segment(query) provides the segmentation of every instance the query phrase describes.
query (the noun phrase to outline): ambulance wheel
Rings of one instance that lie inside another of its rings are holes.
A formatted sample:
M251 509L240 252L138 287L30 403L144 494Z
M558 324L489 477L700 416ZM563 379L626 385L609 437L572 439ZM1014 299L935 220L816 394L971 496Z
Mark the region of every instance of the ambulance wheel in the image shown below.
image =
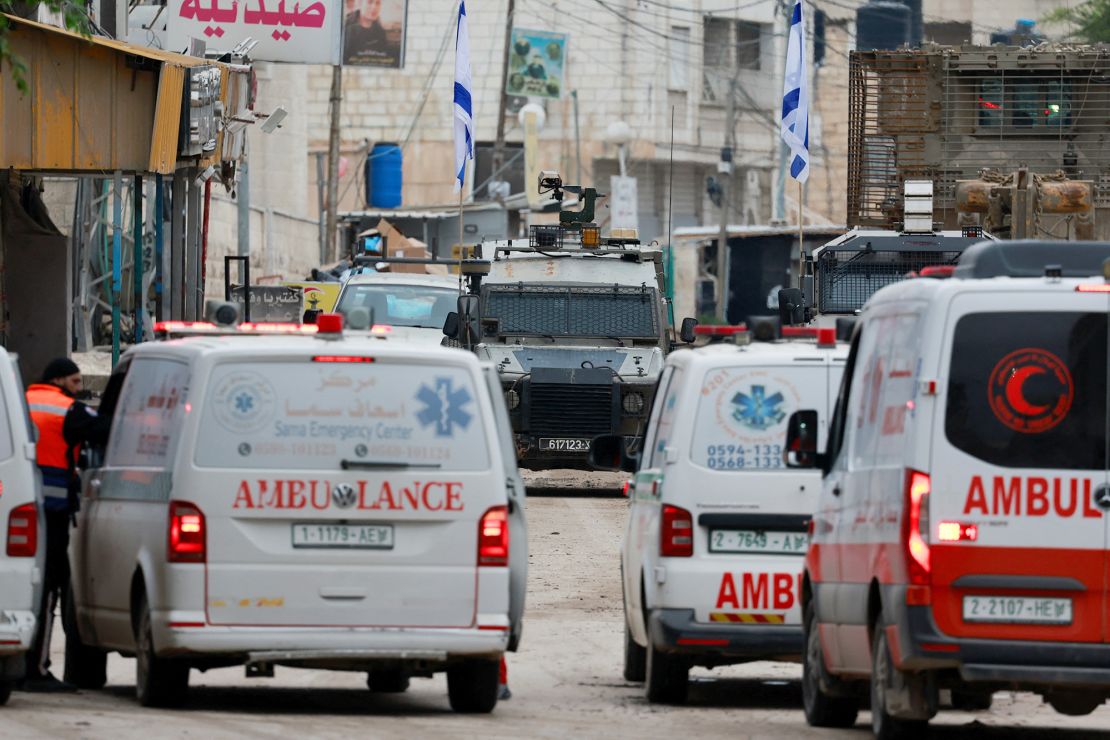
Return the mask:
M1063 692L1045 695L1045 699L1058 713L1068 716L1084 716L1090 714L1105 702L1105 697L1099 694L1092 694L1080 692Z
M954 690L951 691L951 702L954 709L965 711L986 711L991 708L993 696L991 692Z
M403 693L409 688L410 678L405 672L399 669L391 670L368 672L367 681L368 688L374 693Z
M106 685L107 652L84 644L80 636L76 620L73 592L70 586L67 596L63 613L63 623L65 634L65 651L64 680L82 689L95 690L101 689Z
M150 614L147 598L143 594L140 605L139 622L136 631L136 696L142 706L153 707L167 707L178 706L183 703L188 688L189 670L188 663L158 657L155 653Z
M899 740L924 737L927 731L928 720L910 719L900 719L889 714L887 710L887 701L888 693L895 690L897 684L902 684L906 680L893 665L888 646L885 629L880 624L875 626L872 650L872 668L870 686L870 696L873 734L877 740Z
M816 622L814 607L811 602L805 608L805 652L803 658L802 692L804 713L808 724L815 727L842 728L854 726L859 710L859 699L853 696L837 696L827 693L822 686L830 682L825 673L822 650Z
M9 699L13 689L14 682L10 680L0 680L0 706L1 706L7 703Z
M687 700L689 667L681 657L668 655L658 651L649 639L646 651L646 697L650 703L683 704Z
M488 713L493 710L498 700L499 679L499 660L467 659L448 668L447 677L449 702L454 711L460 713Z
M644 682L646 675L647 649L635 642L632 636L626 620L624 624L624 664L623 675L626 680L632 682Z

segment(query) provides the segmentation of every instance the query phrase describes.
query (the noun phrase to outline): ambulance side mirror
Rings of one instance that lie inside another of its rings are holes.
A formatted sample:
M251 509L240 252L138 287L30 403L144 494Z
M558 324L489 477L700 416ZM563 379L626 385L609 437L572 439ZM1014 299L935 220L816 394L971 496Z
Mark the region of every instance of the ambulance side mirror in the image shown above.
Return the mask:
M682 320L680 328L680 337L681 341L687 344L695 342L696 334L695 330L698 324L697 318L686 318Z
M824 468L824 456L817 451L818 435L818 415L816 410L801 410L793 413L788 420L787 436L784 451L784 462L788 468Z
M451 339L458 339L459 325L460 325L459 316L457 312L449 312L446 317L443 328L443 335Z
M636 473L640 458L639 453L629 451L627 442L622 435L603 435L594 438L591 443L589 454L589 463L594 469L603 471Z

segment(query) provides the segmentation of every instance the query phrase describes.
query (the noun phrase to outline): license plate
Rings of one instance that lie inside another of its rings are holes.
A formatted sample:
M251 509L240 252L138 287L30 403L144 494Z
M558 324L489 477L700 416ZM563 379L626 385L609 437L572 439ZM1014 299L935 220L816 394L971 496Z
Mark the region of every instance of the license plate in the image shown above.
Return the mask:
M544 451L575 452L588 452L590 449L590 440L586 439L562 438L539 438L539 450Z
M731 530L715 529L710 532L709 548L711 552L730 553L764 553L787 554L804 554L808 545L808 537L807 533L746 530Z
M1051 598L1000 596L982 596L970 595L963 597L963 621L971 622L1030 624L1070 624L1072 620L1072 600L1067 598Z
M323 523L298 523L292 525L292 545L296 548L351 548L374 549L392 549L394 545L393 525L345 524Z

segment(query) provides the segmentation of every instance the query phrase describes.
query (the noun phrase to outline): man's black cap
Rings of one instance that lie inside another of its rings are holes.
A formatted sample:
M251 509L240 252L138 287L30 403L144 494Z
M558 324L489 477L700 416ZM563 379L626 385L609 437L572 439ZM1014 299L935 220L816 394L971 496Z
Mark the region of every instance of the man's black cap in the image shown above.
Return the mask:
M46 382L80 373L78 365L68 358L60 357L49 362L42 375L42 381Z

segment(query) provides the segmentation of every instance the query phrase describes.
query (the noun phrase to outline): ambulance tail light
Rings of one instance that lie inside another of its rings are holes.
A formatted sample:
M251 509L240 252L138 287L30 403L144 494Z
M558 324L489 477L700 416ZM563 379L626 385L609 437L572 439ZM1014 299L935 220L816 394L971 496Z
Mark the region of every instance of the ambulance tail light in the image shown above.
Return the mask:
M38 531L38 512L36 504L28 503L13 508L9 514L6 551L8 557L34 557L37 551Z
M976 541L978 534L978 529L977 525L953 521L941 521L938 525L938 541L945 542Z
M478 550L478 565L489 567L508 567L509 549L509 530L507 516L508 511L506 506L496 506L486 511L479 523Z
M169 562L180 563L206 563L206 519L200 509L191 503L171 501L169 509L168 539L167 558Z
M931 480L928 474L912 470L906 470L906 515L903 521L903 539L906 549L909 584L927 586L930 582L930 550L928 542L929 524L928 504L931 487Z
M664 557L691 557L693 553L693 518L687 510L670 505L664 505L662 512L660 549L660 555Z

